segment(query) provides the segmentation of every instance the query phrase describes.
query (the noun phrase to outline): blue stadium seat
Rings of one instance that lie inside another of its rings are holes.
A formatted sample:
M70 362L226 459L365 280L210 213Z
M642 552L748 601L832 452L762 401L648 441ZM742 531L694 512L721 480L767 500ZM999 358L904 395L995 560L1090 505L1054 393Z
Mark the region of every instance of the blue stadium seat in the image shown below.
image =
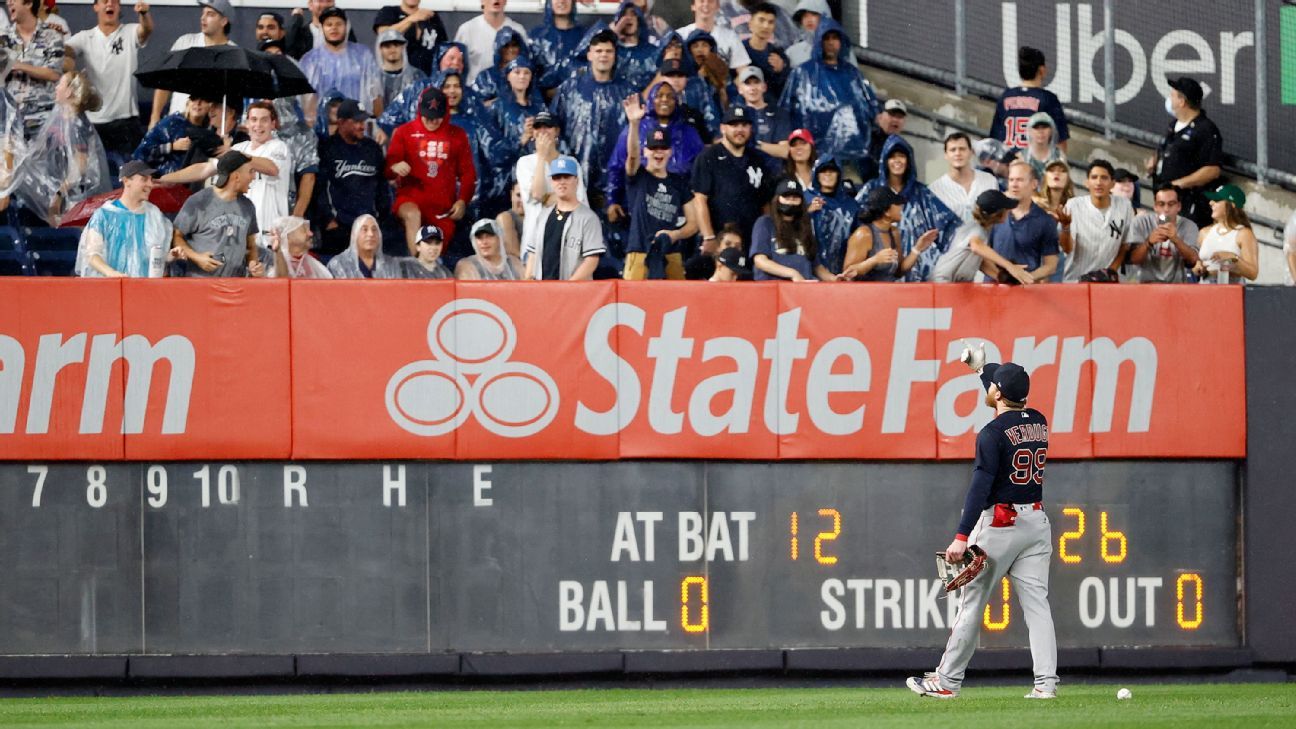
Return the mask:
M0 275L16 276L21 275L30 275L31 264L20 234L19 229L9 226L2 226L0 230Z
M81 228L36 228L24 227L22 230L24 243L34 269L33 275L42 276L72 276L81 232Z

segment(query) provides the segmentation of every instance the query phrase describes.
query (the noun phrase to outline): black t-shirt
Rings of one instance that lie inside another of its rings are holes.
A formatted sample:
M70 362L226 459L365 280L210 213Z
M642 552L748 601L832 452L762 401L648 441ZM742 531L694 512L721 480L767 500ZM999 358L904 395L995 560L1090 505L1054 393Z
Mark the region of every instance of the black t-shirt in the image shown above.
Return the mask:
M565 224L565 218L569 213L563 214L555 207L546 220L543 237L542 270L542 279L547 280L558 280L562 278L561 273L562 235Z
M1188 175L1205 166L1223 166L1222 137L1216 125L1203 112L1179 132L1175 130L1176 121L1171 121L1159 148L1157 173L1154 177L1154 185L1172 181Z
M681 175L668 173L665 178L658 178L641 166L635 174L627 179L626 187L630 226L627 252L647 252L657 231L678 229L685 224L684 206L692 197L693 193L688 180Z
M707 196L712 226L717 235L726 223L735 222L742 232L744 241L750 242L752 227L772 195L775 184L775 175L771 169L770 157L749 146L741 157L733 156L723 144L713 144L702 151L693 162L691 185L695 191Z
M448 40L447 31L438 13L429 20L410 26L404 33L407 43L406 50L409 63L430 75L435 59L436 47ZM379 27L394 25L404 20L408 14L402 10L400 6L385 6L378 11L373 22L373 30L377 36Z
M769 105L759 110L753 110L755 114L755 123L753 127L753 134L758 141L775 144L786 141L793 130L790 114L784 109L773 105Z

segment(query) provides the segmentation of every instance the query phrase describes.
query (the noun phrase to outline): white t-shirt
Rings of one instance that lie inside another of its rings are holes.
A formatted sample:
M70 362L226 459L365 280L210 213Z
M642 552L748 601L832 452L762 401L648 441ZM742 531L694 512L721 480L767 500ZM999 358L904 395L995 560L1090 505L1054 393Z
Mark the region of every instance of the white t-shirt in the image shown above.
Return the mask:
M78 64L101 95L103 103L99 111L87 111L87 116L92 123L99 124L139 116L134 75L138 64L138 49L145 46L138 42L139 25L135 23L122 23L107 36L96 26L80 31L67 40L66 46L75 50Z
M929 190L933 193L965 223L971 220L972 211L978 196L983 192L993 189L998 189L998 184L994 176L982 170L974 170L974 176L970 190L965 189L951 178L949 174L943 175L929 185Z
M233 149L250 156L267 158L276 164L279 170L277 177L256 173L246 195L252 201L257 213L257 228L265 234L272 230L273 224L278 218L289 214L288 197L292 167L291 155L287 146L282 140L273 137L258 148L251 140L234 145Z
M1113 194L1106 209L1100 210L1094 205L1090 196L1072 198L1066 205L1066 211L1073 217L1070 226L1074 249L1068 256L1063 282L1078 282L1081 276L1092 271L1109 267L1115 259L1121 245L1125 243L1134 216L1132 206L1128 199Z
M724 58L731 69L751 65L751 59L739 36L732 29L718 24L709 33L715 39L717 46L717 52ZM690 33L697 29L697 24L693 23L677 30L680 37L686 41Z
M170 51L177 51L206 45L204 35L200 32L181 35L172 45ZM172 92L168 113L184 113L189 96L190 95L178 92ZM231 41L227 41L226 45L236 45Z
M494 42L498 29L491 27L482 15L478 15L460 25L454 37L454 41L465 45L468 49L467 68L468 74L464 84L470 86L480 72L494 65ZM522 25L505 16L501 29L505 26L511 27L527 40L525 30Z
M545 204L530 196L531 187L537 164L537 155L533 153L520 157L515 166L515 179L518 183L524 207L524 220L520 240L520 249L539 249L539 242L534 239L543 234L543 228ZM588 205L586 182L582 169L578 167L577 184L577 197L582 204ZM545 193L553 193L552 185L546 175L545 182Z

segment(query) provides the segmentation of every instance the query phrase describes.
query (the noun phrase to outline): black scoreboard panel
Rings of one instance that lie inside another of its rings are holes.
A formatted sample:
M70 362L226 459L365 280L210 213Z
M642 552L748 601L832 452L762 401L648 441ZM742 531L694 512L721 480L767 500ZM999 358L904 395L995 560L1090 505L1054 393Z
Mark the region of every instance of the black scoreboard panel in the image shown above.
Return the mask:
M952 538L968 477L968 464L611 462L605 463L254 463L0 464L0 625L0 654L549 652L630 649L717 649L827 647L940 647L954 611L935 578L935 554ZM1050 463L1045 490L1054 546L1050 596L1060 647L1239 645L1236 465L1230 462L1092 462ZM1010 583L999 587L982 617L984 646L1025 647L1028 635Z

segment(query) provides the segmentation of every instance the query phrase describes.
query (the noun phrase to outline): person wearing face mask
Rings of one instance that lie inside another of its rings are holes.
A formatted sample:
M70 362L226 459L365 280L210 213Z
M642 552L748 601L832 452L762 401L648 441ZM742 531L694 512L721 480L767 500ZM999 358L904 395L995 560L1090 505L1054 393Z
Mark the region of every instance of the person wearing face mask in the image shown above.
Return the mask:
M802 184L795 179L785 178L778 185L770 214L758 219L753 229L751 245L751 255L754 268L754 280L831 281L836 278L818 261L817 247L810 216L807 212Z
M1169 83L1171 91L1166 100L1166 110L1173 118L1155 156L1148 159L1148 171L1153 177L1152 181L1154 189L1166 184L1175 185L1181 192L1182 214L1200 227L1211 225L1211 209L1202 192L1212 188L1220 175L1223 162L1223 142L1219 129L1202 108L1203 90L1199 82L1189 77L1181 77Z

